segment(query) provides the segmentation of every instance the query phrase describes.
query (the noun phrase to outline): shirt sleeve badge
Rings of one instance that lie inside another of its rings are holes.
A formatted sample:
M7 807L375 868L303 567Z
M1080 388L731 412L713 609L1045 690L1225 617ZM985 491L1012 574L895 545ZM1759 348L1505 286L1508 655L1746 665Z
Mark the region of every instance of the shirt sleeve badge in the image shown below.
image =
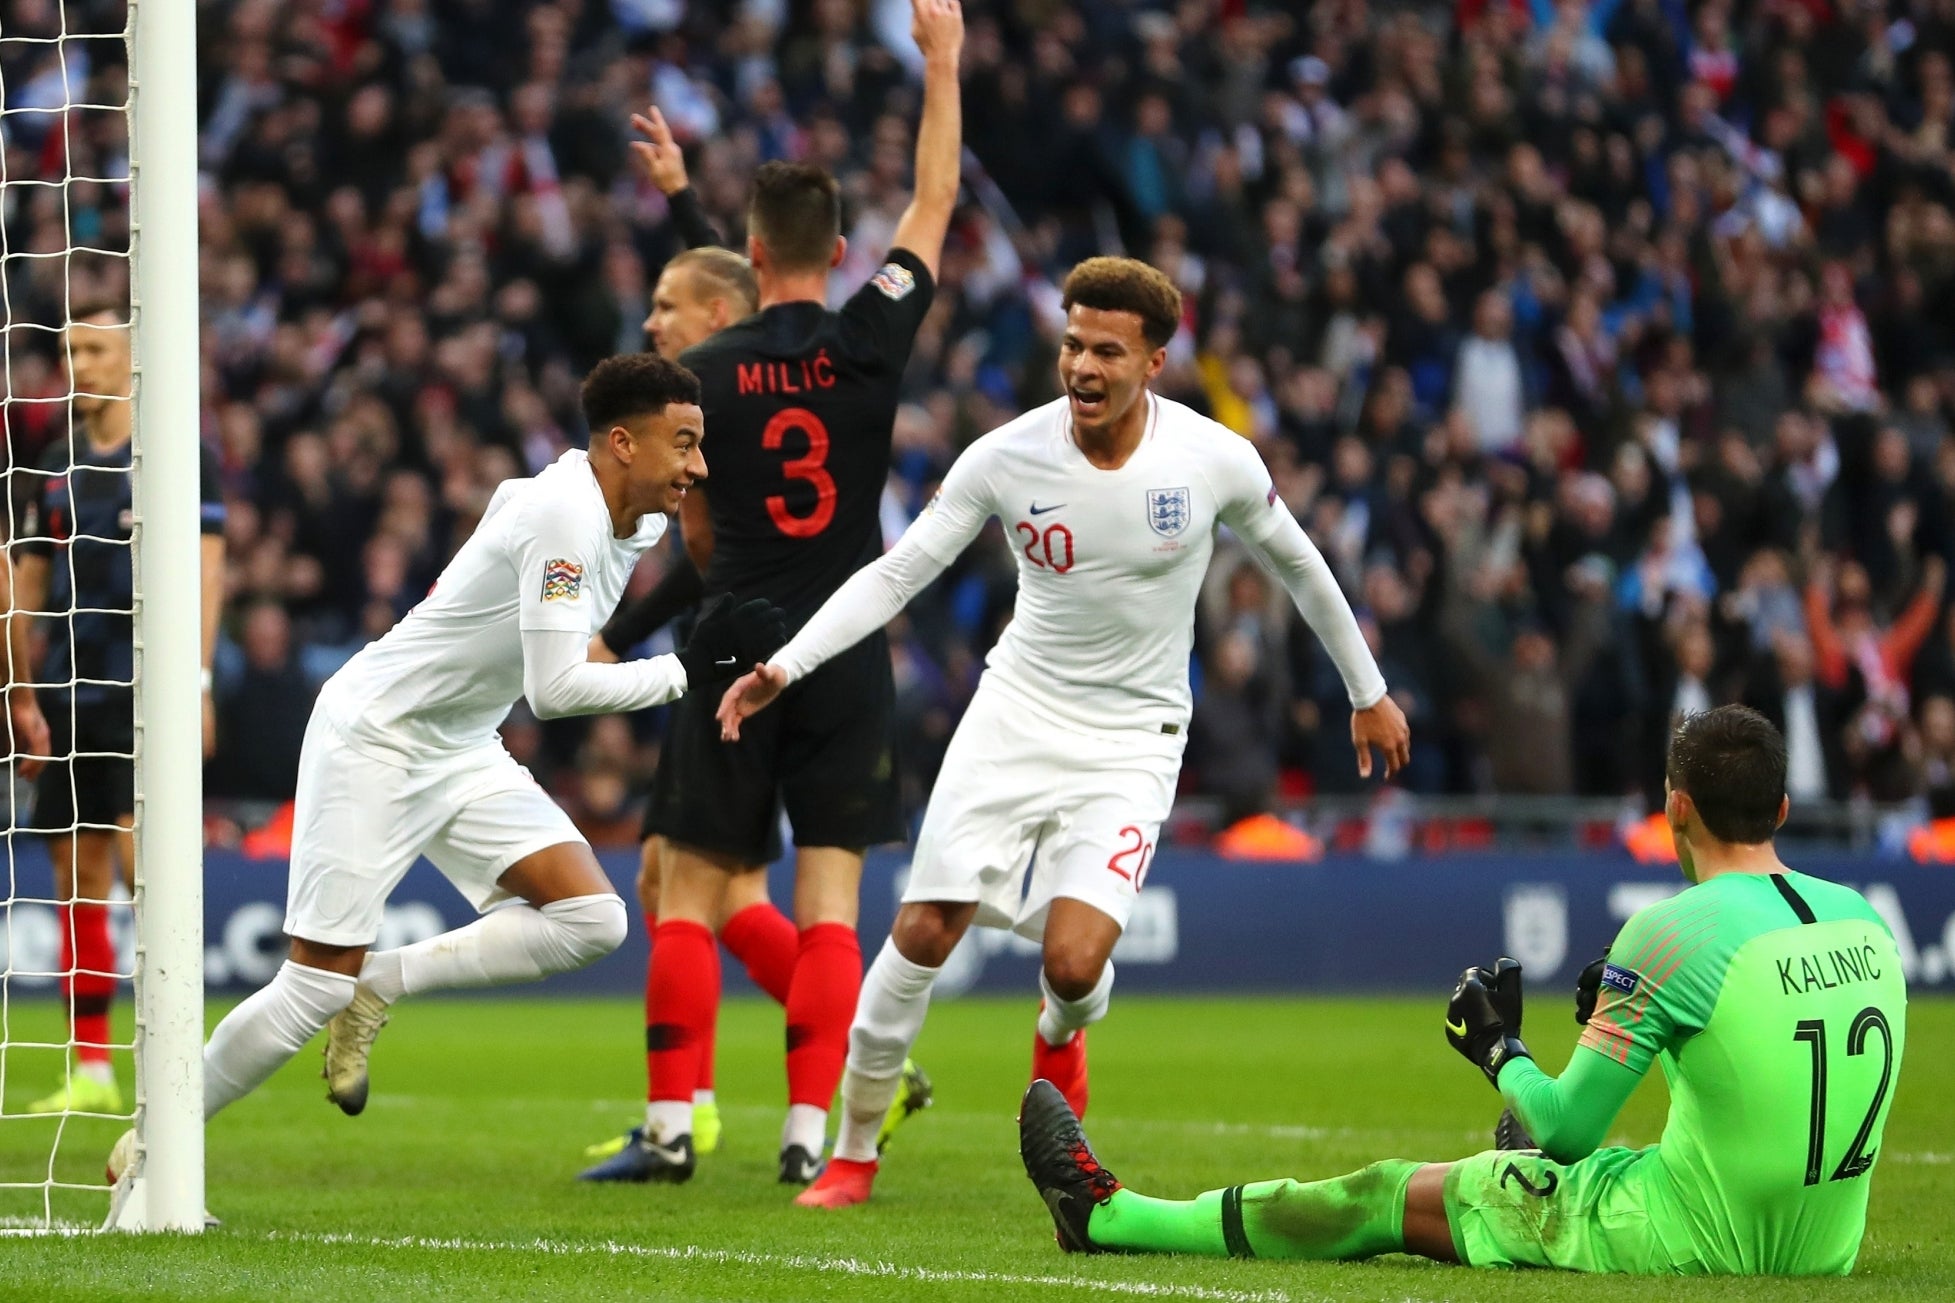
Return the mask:
M894 301L899 301L909 295L916 287L914 275L907 269L893 262L884 264L871 278L870 283L885 296Z
M541 597L542 601L574 600L580 595L584 567L567 559L551 559L545 564Z

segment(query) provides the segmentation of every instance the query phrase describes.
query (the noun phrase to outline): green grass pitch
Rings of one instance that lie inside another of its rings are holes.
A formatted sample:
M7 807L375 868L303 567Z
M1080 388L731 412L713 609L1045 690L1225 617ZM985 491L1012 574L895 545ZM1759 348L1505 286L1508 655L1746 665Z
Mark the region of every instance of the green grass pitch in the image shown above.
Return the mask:
M1411 1300L1920 1300L1955 1298L1955 1111L1945 1085L1955 1073L1955 1002L1921 997L1912 1004L1908 1056L1875 1182L1869 1232L1855 1277L1831 1281L1663 1281L1467 1271L1396 1256L1358 1265L1063 1256L1017 1161L1013 1116L1027 1067L1034 1005L1027 999L946 1001L934 1009L917 1053L938 1082L938 1104L898 1135L871 1206L832 1214L796 1209L773 1179L782 1087L779 1010L744 1000L726 1007L719 1040L726 1139L688 1187L587 1187L574 1182L584 1144L623 1129L640 1113L639 1008L628 1000L436 1000L401 1006L375 1052L373 1101L364 1117L348 1120L324 1101L317 1046L209 1127L210 1207L225 1223L205 1236L0 1239L0 1300L372 1299L1005 1300ZM1484 1147L1496 1098L1443 1044L1439 1000L1130 998L1091 1034L1096 1089L1088 1129L1107 1164L1136 1189L1180 1196L1247 1179L1338 1174L1381 1156L1446 1159ZM10 1180L45 1169L54 1124L0 1120L0 1168ZM1529 1040L1551 1070L1565 1061L1575 1030L1559 991L1534 993ZM98 1171L116 1128L74 1121L63 1132L57 1171L79 1179ZM15 1050L6 1063L7 1105L15 1108L51 1084L56 1056ZM1666 1100L1653 1078L1616 1125L1618 1140L1654 1141ZM12 1006L16 1039L58 1027L53 1004ZM103 1195L65 1197L56 1211L75 1220L100 1219ZM1 1217L30 1211L16 1195Z

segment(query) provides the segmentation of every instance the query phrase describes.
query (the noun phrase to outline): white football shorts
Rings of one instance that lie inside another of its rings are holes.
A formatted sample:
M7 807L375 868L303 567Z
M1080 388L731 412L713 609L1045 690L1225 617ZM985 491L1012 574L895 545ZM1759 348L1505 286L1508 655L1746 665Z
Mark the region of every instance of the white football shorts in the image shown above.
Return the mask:
M512 864L546 847L585 840L561 809L497 741L464 753L420 760L410 769L353 748L321 709L315 708L305 734L298 774L285 932L289 935L328 946L370 945L377 937L386 901L418 856L425 855L480 912L513 899L496 881Z
M1159 829L1171 809L1186 736L1130 729L1091 732L1054 722L1024 697L995 683L987 673L954 734L930 795L903 901L977 902L976 924L1009 930L1040 940L1050 903L1061 897L1086 902L1125 927L1153 856Z

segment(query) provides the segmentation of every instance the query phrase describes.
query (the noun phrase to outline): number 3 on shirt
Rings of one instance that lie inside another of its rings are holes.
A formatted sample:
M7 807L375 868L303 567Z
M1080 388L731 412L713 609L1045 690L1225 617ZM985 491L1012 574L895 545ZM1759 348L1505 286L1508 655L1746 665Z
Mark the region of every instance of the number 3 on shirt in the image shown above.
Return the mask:
M785 496L775 494L765 500L772 523L785 535L795 538L810 538L823 532L831 522L835 511L837 489L833 477L824 467L829 448L829 435L825 425L815 413L800 407L790 407L776 413L763 430L763 447L769 450L781 449L787 432L798 429L808 440L806 454L786 460L781 470L785 479L806 481L814 487L816 501L814 509L809 515L797 516L790 511Z

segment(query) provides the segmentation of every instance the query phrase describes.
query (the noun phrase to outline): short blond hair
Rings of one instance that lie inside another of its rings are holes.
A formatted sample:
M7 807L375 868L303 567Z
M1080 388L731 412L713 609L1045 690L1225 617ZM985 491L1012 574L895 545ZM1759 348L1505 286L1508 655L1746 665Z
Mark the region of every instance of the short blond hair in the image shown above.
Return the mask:
M1179 328L1181 317L1181 293L1164 273L1140 260L1125 257L1097 256L1079 263L1067 277L1062 290L1062 307L1068 311L1076 304L1099 310L1135 313L1141 320L1143 337L1151 349L1164 347Z
M741 310L736 316L751 315L758 307L758 289L755 274L747 259L729 249L713 246L705 246L684 251L669 260L665 267L687 269L703 281L702 297L723 297L734 301Z

